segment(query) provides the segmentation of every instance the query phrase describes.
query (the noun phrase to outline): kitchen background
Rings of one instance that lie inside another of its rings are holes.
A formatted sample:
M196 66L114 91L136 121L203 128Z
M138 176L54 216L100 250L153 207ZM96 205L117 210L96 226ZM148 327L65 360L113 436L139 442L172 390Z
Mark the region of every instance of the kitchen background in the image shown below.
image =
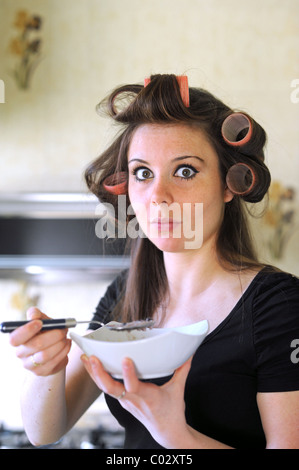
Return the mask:
M147 2L134 0L0 0L0 217L13 206L13 201L21 195L73 196L81 198L87 209L89 200L82 176L85 166L106 147L116 129L95 113L95 105L118 84L141 82L152 73L188 74L190 85L207 88L234 108L239 108L253 115L264 127L268 134L266 161L272 173L273 182L267 207L261 205L255 213L265 215L254 220L253 226L261 258L299 276L299 0L250 0L151 0ZM0 321L22 318L27 305L37 304L50 316L89 319L98 301L110 281L123 266L123 259L118 257L114 267L108 266L103 257L93 266L96 256L84 258L84 269L77 265L75 272L60 266L44 276L43 266L34 264L30 257L14 269L0 252ZM7 335L1 335L0 342L1 384L0 401L0 425L7 430L23 430L19 407L19 394L22 382L22 368L8 344ZM103 399L99 399L79 423L78 428L93 429L103 422L110 429L117 431L117 425L109 419Z

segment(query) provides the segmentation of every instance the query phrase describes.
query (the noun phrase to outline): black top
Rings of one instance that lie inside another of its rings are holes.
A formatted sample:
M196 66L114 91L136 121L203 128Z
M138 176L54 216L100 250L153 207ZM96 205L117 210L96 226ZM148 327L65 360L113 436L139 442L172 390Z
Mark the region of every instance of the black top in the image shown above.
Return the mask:
M241 449L250 448L265 448L266 442L256 401L257 392L278 392L299 390L299 359L296 361L296 352L291 344L295 338L299 345L299 279L289 274L280 272L272 273L263 268L256 276L228 316L208 335L195 353L185 387L186 418L189 425L204 434L232 447ZM120 405L118 401L107 395L106 399L108 406L113 414L126 431L125 448L134 448L149 449L162 448L151 436L144 426ZM97 307L94 319L106 322L120 294L121 287L125 281L125 273L121 274L108 288L106 293ZM148 381L158 384L164 384L170 377Z

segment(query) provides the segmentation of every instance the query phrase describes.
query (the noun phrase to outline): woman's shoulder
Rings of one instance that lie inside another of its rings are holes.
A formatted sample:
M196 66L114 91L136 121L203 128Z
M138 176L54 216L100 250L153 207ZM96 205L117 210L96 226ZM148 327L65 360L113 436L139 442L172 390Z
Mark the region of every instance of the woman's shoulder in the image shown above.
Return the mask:
M257 288L261 290L265 290L274 289L278 292L284 289L293 289L298 290L299 295L299 278L295 275L291 273L284 271L272 266L267 265L260 270L254 279L254 282Z
M258 391L263 392L279 392L295 390L299 390L298 373L298 366L291 361L292 347L292 343L294 339L299 337L299 280L297 276L283 271L266 268L259 273L256 284L256 290L254 298L252 311L253 325L253 332L252 337L255 349L256 361L256 365L258 373Z
M270 266L265 266L256 276L253 281L252 298L253 296L253 304L256 310L264 310L269 309L269 307L280 309L284 308L284 311L292 311L297 313L299 309L299 278L295 275Z

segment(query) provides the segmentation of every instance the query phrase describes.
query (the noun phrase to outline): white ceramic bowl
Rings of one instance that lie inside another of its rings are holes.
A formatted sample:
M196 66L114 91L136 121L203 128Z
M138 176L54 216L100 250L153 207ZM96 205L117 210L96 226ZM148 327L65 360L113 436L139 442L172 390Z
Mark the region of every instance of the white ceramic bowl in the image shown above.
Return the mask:
M208 322L205 320L200 322L182 327L170 328L156 328L144 330L122 331L112 331L105 327L100 328L84 336L81 336L73 332L69 333L71 337L83 351L88 356L94 355L99 358L107 371L116 378L122 378L122 369L121 365L123 358L128 357L134 361L138 377L144 379L163 377L170 375L192 355L200 345L207 334L208 330Z

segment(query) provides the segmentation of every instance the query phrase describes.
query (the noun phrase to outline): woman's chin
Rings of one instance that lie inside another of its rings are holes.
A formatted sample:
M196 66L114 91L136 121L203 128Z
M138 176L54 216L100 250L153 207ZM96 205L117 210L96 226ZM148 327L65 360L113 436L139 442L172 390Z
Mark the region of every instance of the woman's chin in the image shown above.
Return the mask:
M151 238L150 241L160 250L164 252L177 253L183 252L186 250L186 246L188 246L188 241L186 244L186 241L181 239L175 238L167 238L160 237L156 238Z

